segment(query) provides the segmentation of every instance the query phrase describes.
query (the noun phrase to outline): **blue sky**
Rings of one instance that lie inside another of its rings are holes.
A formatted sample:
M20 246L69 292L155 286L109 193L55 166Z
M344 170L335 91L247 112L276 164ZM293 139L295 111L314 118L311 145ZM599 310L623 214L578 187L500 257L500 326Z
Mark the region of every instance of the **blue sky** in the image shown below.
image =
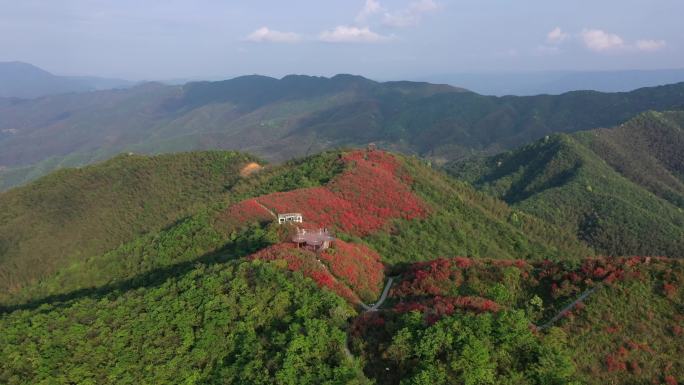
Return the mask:
M290 73L321 75L352 73L380 79L412 78L460 72L506 71L651 69L684 67L684 28L680 20L684 12L684 0L348 0L341 1L267 0L236 1L224 0L0 0L0 61L20 60L32 63L56 73L110 76L134 79L216 78L255 73L279 76Z

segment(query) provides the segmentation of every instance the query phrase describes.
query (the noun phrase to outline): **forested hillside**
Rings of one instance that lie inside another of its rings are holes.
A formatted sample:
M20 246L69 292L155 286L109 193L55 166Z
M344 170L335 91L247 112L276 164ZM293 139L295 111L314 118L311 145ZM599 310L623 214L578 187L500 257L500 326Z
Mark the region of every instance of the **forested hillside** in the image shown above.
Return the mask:
M0 195L6 206L2 231L3 249L0 255L5 277L3 291L14 291L39 278L48 278L30 289L46 295L54 295L131 278L141 273L206 256L227 246L229 240L246 239L239 248L244 251L255 250L283 236L271 225L271 214L255 204L255 200L275 212L301 211L309 222L333 229L345 240L354 241L361 238L379 252L386 263L409 262L435 255L463 255L532 258L579 258L592 252L569 233L522 212L514 212L504 204L431 169L421 161L383 152L329 152L271 167L241 177L240 170L254 158L236 153L209 152L149 157L126 155L85 169L60 171L23 187ZM36 295L21 292L13 298L33 299ZM120 180L114 188L107 187L106 180Z
M212 266L200 265L186 273L168 277L162 282L147 283L143 286L76 298L62 305L43 305L40 310L14 312L0 316L0 356L4 359L0 369L0 382L7 384L65 383L96 384L184 383L283 384L366 383L357 360L345 354L346 335L343 327L354 311L344 300L327 291L321 291L300 275L286 273L276 267L253 262L228 262Z
M363 146L372 141L390 149L429 157L438 162L466 157L483 152L489 154L516 147L555 132L570 132L615 125L649 109L661 110L678 108L684 105L684 84L645 88L626 93L572 92L556 96L504 97L483 96L451 86L412 82L377 82L357 76L338 75L331 78L303 76L287 76L281 79L258 76L247 76L219 82L196 82L177 87L150 83L129 89L53 96L32 100L0 99L0 186L6 188L32 179L58 167L81 165L103 160L124 151L155 153L210 149L237 149L251 152L270 160L280 161L340 146Z
M351 328L352 351L368 358L366 373L380 384L451 384L455 379L459 383L527 383L568 384L571 380L586 384L676 383L684 378L684 367L680 358L684 352L684 317L681 312L684 301L684 265L680 259L633 258L587 259L577 263L528 262L521 260L495 260L460 258L449 258L414 264L398 270L402 277L392 290L384 311L364 314L353 321ZM585 299L562 311L583 293L588 293Z
M61 171L0 195L11 202L44 202L40 207L12 204L14 233L6 226L2 236L12 234L26 243L11 243L0 255L15 263L5 265L7 275L24 279L0 294L0 382L9 384L58 383L162 383L166 382L284 384L389 384L508 383L541 384L665 382L680 379L683 370L677 359L680 355L683 268L679 260L648 258L586 258L594 252L567 230L515 209L431 167L424 160L376 150L330 151L278 165L259 165L254 157L230 152L191 153L151 157L128 155L82 169ZM316 252L291 243L296 226L308 229L328 228L335 237L331 248ZM546 327L564 307L588 289L595 292L567 316ZM277 225L274 214L300 211L306 220L300 225ZM380 296L384 286L391 290L378 312L364 310ZM77 245L99 240L103 246L86 249ZM101 180L120 181L112 188L103 188ZM33 215L52 228L31 224ZM142 191L149 200L128 201ZM93 211L93 217L73 215L81 210Z
M514 151L487 158L449 164L446 168L456 177L466 180L482 191L505 200L514 207L570 229L599 252L611 255L655 255L684 256L684 180L682 151L684 140L681 112L648 112L614 128L581 132L571 135L554 135Z
M238 181L240 168L255 159L251 156L227 152L208 152L155 156L121 155L105 163L78 169L60 170L27 186L0 194L0 292L11 291L70 264L100 254L149 232L158 231L211 204L219 202L223 193Z

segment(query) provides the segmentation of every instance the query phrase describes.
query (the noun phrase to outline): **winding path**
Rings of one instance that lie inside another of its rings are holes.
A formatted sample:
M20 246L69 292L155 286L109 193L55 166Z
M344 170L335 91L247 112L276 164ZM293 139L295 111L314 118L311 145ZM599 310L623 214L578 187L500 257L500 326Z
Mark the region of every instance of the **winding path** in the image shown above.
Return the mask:
M277 218L277 216L275 212L274 212L270 209L261 203L255 198L254 200L257 204L268 212L275 218Z
M565 307L558 313L546 323L540 326L536 326L537 330L543 330L548 328L564 316L571 310L580 302L584 301L585 299L596 291L604 285L598 283L597 285L589 289L584 292L575 300Z
M392 284L395 277L389 277L389 278L378 301L374 304L371 306L365 304L365 303L361 302L361 305L364 310L365 311L369 312L376 311L378 310L385 300L387 296Z

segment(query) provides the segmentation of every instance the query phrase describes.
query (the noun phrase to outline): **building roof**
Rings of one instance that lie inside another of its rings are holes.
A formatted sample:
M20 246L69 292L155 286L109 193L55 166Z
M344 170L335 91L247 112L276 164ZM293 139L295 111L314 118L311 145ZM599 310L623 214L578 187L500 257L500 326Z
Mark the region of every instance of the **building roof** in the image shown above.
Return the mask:
M300 216L301 218L302 214L300 213L285 213L283 214L278 214L278 218L285 218L287 217Z

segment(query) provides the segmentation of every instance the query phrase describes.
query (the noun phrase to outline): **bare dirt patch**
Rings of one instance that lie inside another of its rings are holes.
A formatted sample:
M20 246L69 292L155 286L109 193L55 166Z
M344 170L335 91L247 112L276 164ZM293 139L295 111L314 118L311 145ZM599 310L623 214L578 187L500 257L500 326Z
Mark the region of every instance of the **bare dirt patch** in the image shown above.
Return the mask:
M255 162L251 162L246 165L242 168L240 172L240 176L245 177L246 177L250 175L263 169L263 166L262 166Z

